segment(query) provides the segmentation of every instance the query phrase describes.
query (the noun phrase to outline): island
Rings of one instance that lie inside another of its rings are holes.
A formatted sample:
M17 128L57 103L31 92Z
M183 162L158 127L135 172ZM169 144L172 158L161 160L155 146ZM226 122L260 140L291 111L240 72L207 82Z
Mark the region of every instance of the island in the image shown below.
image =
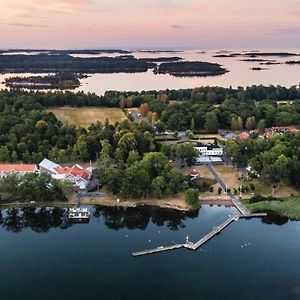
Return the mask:
M7 87L16 88L39 89L74 89L80 86L80 82L79 79L88 77L86 75L71 73L58 73L54 75L38 76L33 76L25 77L19 76L6 78L3 83Z
M299 56L300 54L296 53L286 52L241 52L239 53L228 53L230 54L223 53L214 55L213 57L221 58L225 58L242 57L256 58L257 57L284 57L295 56Z
M154 74L168 74L181 77L188 76L215 76L224 74L230 72L224 68L219 64L215 63L196 61L190 62L177 62L163 63L158 66L154 69Z
M85 73L119 73L146 72L149 68L154 68L156 64L143 60L137 59L130 55L123 55L115 57L76 57L63 53L56 54L50 53L42 53L33 55L20 54L0 55L0 72L29 72L33 73L52 72L62 72Z
M104 54L110 54L114 53L125 54L130 54L131 52L132 51L117 49L75 49L65 50L41 49L9 49L5 50L0 50L0 54L4 54L11 53L9 54L18 53L25 53L29 54L34 53L57 54L85 54L89 55Z
M295 65L300 64L300 61L287 61L286 64Z
M140 60L145 61L152 62L156 63L155 62L159 63L160 62L169 62L178 61L184 59L181 57L175 56L173 57L164 57L148 58L140 58Z
M254 67L250 68L250 70L259 71L264 70L268 70L268 68L257 67Z

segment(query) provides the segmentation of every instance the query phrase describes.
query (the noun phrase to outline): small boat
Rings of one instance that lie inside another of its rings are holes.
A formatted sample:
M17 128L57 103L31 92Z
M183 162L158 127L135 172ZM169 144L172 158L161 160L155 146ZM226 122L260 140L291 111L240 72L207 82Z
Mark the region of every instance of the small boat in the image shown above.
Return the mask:
M77 221L88 221L90 217L90 212L88 208L70 208L68 212L68 218Z

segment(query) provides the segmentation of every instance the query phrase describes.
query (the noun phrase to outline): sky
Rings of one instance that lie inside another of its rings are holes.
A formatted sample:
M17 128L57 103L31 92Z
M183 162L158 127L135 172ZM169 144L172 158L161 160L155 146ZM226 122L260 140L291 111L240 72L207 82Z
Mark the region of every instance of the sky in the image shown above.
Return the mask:
M236 48L265 48L274 47L293 48L300 47L300 0L152 0L0 0L0 48L113 48L201 48L205 49Z

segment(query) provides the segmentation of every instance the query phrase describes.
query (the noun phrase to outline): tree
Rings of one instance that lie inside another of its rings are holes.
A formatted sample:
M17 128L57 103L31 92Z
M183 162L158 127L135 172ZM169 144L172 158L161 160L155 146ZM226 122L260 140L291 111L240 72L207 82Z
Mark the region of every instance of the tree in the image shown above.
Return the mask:
M194 136L193 132L191 130L187 130L186 129L185 134L189 139L192 139Z
M195 129L195 121L193 116L191 120L190 127L191 131L194 131Z
M209 133L216 133L218 131L219 127L219 125L217 117L215 112L207 112L205 118L205 130Z
M156 128L157 132L162 133L166 131L166 126L163 122L159 121L156 123Z
M97 161L97 166L99 170L99 174L101 178L102 173L103 175L109 167L111 163L111 157L110 159L112 152L112 147L108 141L109 140L103 140L99 143L101 143L101 151L99 157Z
M127 165L130 166L134 164L136 162L140 160L140 158L139 153L135 150L133 150L129 152L127 161Z
M125 99L124 95L121 95L119 101L119 105L120 109L124 109L125 107Z
M151 152L146 154L145 153L143 160L142 159L143 166L146 171L149 175L151 180L158 176L160 176L161 173L164 169L167 164L169 164L167 158L163 153L159 152Z
M123 161L126 161L128 157L129 152L137 149L137 143L133 133L125 133L120 139L118 143L118 148L120 151Z
M263 119L259 120L257 127L259 132L262 133L266 132L265 131L266 126L265 121L266 120Z
M248 130L252 130L256 128L256 121L254 116L250 117L248 117L246 121L245 126Z
M156 198L160 199L165 189L166 185L164 177L160 176L158 176L152 180L152 187L153 193Z
M169 98L167 94L165 93L159 93L158 96L158 101L159 99L160 103L165 104L165 105L169 103Z
M169 193L171 193L175 195L185 187L185 176L181 173L173 168L169 170L168 168L165 168L164 174L163 175L167 184L167 188Z
M197 158L199 154L198 152L192 144L188 143L183 147L184 149L184 157L187 164L190 167L195 164Z
M76 144L76 149L79 155L80 159L84 161L88 161L90 158L90 157L87 144L86 137L87 136L83 135L79 137Z
M218 195L220 195L222 191L222 188L220 186L218 189Z
M121 192L123 176L124 176L124 171L120 169L110 168L106 170L106 171L101 179L101 183L105 186L108 191L116 195L117 195Z
M132 106L132 101L133 97L131 96L127 96L125 99L125 106L129 108L133 107Z
M194 206L197 204L198 204L199 200L199 191L196 189L190 188L185 191L185 199L186 201L189 205Z
M131 199L132 198L143 198L148 195L150 182L151 182L150 179L149 175L143 166L143 162L137 162L125 170L124 175L124 177L122 181L122 191L121 193L122 197Z
M158 117L157 113L155 112L153 112L151 116L151 120L150 121L151 125L153 125L153 126L157 123Z
M160 152L162 152L165 156L169 158L172 152L172 148L170 144L165 143L161 145Z
M243 122L241 117L232 117L231 120L231 129L234 131L239 131L243 129Z
M139 111L142 117L144 118L146 117L148 113L150 108L148 103L146 102L147 103L142 103L139 108Z

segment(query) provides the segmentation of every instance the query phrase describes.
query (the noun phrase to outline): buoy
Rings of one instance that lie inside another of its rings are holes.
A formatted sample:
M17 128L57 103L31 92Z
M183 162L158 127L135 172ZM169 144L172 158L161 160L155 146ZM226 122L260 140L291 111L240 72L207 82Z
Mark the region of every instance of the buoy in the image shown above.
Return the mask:
M149 240L149 244L151 242L150 238Z

